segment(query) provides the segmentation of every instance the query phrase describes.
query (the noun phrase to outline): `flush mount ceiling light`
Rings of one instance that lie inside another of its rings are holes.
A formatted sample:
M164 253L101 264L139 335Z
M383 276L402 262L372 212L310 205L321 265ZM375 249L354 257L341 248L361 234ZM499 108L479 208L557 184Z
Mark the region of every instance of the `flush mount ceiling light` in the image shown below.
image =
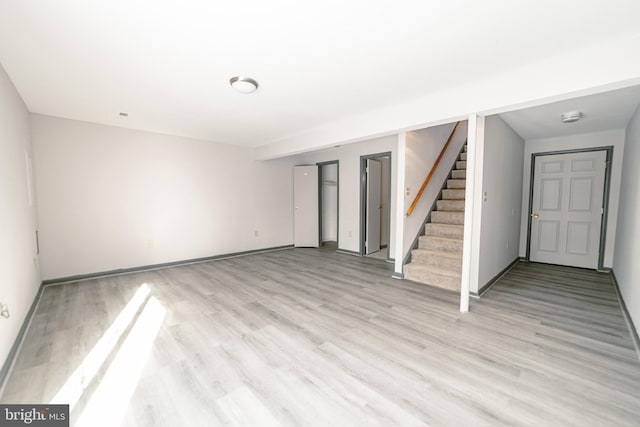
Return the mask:
M241 77L237 76L239 77L234 77L230 79L230 83L232 87L236 90L241 93L247 94L252 93L257 90L258 86L258 82L251 78L245 77Z
M564 123L572 123L577 121L581 119L583 115L582 112L578 111L570 111L572 112L568 112L561 115L561 121Z

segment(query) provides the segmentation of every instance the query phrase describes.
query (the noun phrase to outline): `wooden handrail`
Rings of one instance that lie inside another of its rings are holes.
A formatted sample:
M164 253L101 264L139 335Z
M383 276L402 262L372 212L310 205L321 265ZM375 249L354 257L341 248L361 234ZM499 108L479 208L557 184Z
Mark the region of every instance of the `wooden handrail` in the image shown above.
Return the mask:
M406 213L406 216L410 216L422 195L424 191L436 169L448 146L451 141L454 134L460 122L459 120L455 125L449 137L436 160L430 171L413 201Z

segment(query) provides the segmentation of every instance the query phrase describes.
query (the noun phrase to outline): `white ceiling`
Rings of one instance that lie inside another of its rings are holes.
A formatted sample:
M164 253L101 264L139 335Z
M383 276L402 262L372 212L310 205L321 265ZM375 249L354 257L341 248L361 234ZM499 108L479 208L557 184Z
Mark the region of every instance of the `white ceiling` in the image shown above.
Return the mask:
M629 34L637 34L640 3L636 0L523 0L515 2L488 0L409 1L405 0L324 0L311 3L297 0L247 0L239 2L204 0L55 0L2 0L0 4L0 60L31 112L248 146L259 146L304 132L327 123L434 93L446 88L463 86L488 76ZM252 95L237 94L229 87L229 79L240 74L258 79L261 88ZM130 113L128 118L119 117L120 111Z
M525 140L532 139L554 137L613 129L625 128L638 107L640 103L640 85L593 95L580 97L500 114L503 119ZM562 123L561 114L572 111L579 111L583 113L582 119L573 123Z

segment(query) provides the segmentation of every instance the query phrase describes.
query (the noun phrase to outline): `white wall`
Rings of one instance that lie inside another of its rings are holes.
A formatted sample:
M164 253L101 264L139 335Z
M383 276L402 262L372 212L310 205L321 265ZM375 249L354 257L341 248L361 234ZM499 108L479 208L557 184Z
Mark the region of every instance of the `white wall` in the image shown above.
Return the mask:
M28 176L28 157L32 156L29 126L29 114L25 105L1 66L0 69L0 240L0 301L8 307L10 315L8 319L0 318L0 364L4 363L31 306L41 281L38 263L35 234L37 228L35 198L33 194L30 199L29 180L33 191L33 181Z
M638 164L640 157L640 106L626 128L626 134L620 191L620 202L617 222L618 228L615 244L615 257L613 263L613 270L619 285L622 296L635 325L636 329L640 329L640 262L640 201L640 168Z
M31 117L40 226L42 267L43 278L48 279L162 263L291 244L292 240L292 163L290 159L262 162L252 160L252 150L221 144L37 115Z
M391 212L395 212L395 192L397 173L396 161L397 137L394 135L329 149L302 154L295 157L295 164L310 164L327 161L339 160L339 248L348 251L359 252L360 212L360 156L385 152L392 152L391 160L392 192ZM392 214L391 227L390 254L394 255L395 239L395 219Z
M337 241L338 211L338 196L337 192L338 166L337 164L322 165L321 177L322 177L321 189L322 205L322 231L321 242L333 241Z
M481 221L478 280L469 291L476 292L518 257L518 248L520 240L520 232L522 197L522 179L524 147L524 140L506 123L497 115L485 117L484 155L483 160L483 178L481 188L476 188L476 192L487 195L486 200L482 199L481 205L475 207L481 209Z
M607 233L605 245L604 267L611 267L613 262L619 202L625 132L623 129L580 134L562 137L526 140L525 145L522 192L524 196L522 202L520 245L519 254L522 257L526 256L526 247L529 203L531 164L531 154L536 153L597 147L613 146L613 153L609 199L609 212L607 222Z
M408 209L431 169L453 129L455 123L443 125L406 133L405 179L404 212ZM454 161L459 153L467 137L467 121L462 121L459 126L447 150L411 216L405 217L403 245L403 252L405 256L411 250L411 246L439 192L450 171ZM408 186L409 194L405 194Z

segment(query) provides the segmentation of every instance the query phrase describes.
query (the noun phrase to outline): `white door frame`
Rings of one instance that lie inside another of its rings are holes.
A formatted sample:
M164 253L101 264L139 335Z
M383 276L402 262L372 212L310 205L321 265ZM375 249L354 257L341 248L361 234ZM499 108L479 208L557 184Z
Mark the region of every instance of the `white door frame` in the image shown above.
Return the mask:
M529 191L529 203L527 215L528 220L527 231L526 255L525 260L530 261L531 238L532 216L534 187L535 161L538 156L583 153L597 151L606 151L606 164L604 181L603 202L602 200L603 212L600 230L600 236L598 256L598 271L604 271L604 256L608 218L611 175L613 152L613 146L603 146L601 147L595 147L580 149L566 150L532 153L531 158L530 186Z
M381 251L382 223L382 204L381 195L382 189L381 185L382 175L382 162L377 159L366 159L366 165L367 176L366 185L365 233L365 255Z
M366 226L366 182L367 176L366 167L367 159L375 159L383 157L389 157L389 184L388 188L390 189L388 199L384 202L391 206L391 186L393 162L392 159L392 151L379 153L360 156L360 223L359 238L360 242L359 247L359 255L362 256L366 253L365 248ZM390 239L390 227L392 211L387 218L387 224L383 225L387 227L387 235ZM386 258L388 262L390 259L390 241L387 243L386 254Z

